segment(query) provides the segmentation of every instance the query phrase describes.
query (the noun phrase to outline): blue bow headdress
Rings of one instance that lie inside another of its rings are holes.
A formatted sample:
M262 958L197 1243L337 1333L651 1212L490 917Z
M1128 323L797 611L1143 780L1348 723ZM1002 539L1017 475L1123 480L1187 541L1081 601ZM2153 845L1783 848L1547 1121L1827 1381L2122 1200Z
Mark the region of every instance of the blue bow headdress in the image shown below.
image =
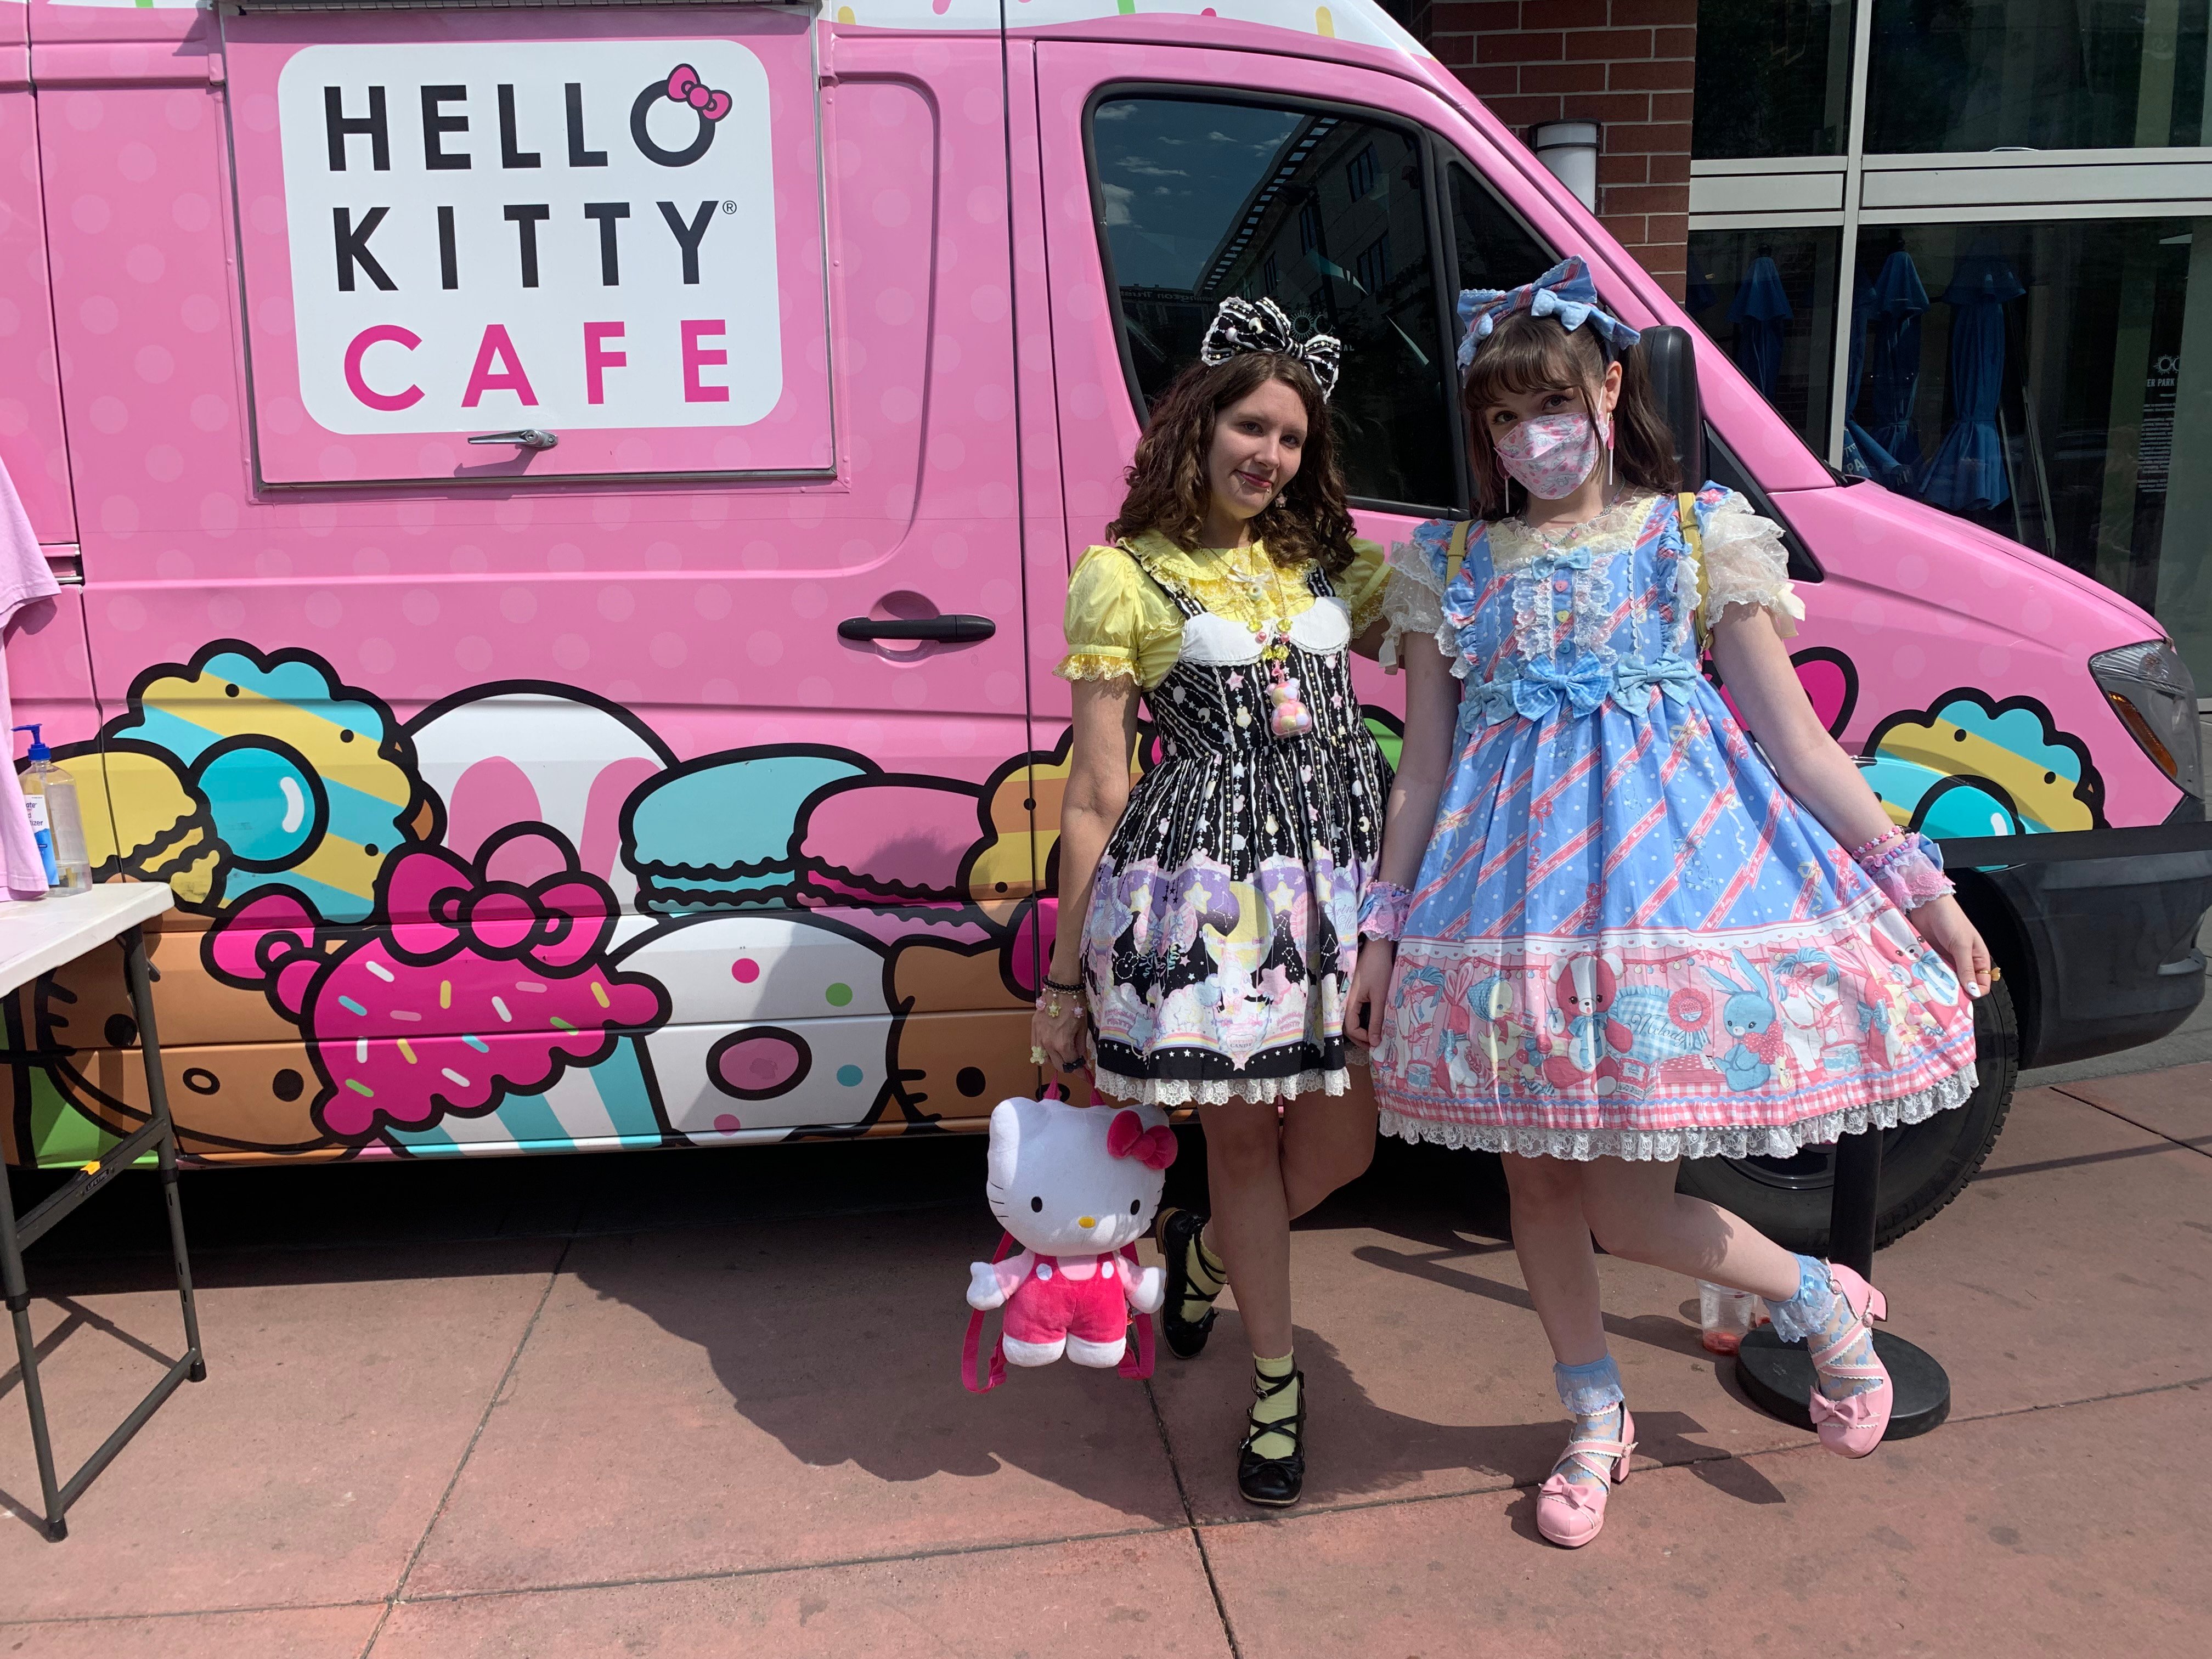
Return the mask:
M1342 344L1336 337L1318 333L1299 342L1288 317L1271 299L1262 298L1255 302L1233 296L1222 301L1202 341L1199 354L1201 362L1211 368L1239 355L1262 351L1291 357L1303 363L1316 378L1324 402L1330 397L1339 376Z
M1601 310L1584 260L1571 255L1533 282L1511 289L1472 289L1461 292L1456 313L1462 332L1456 359L1462 379L1469 369L1479 343L1514 313L1525 309L1536 317L1553 316L1570 332L1589 323L1605 343L1609 356L1617 356L1640 338L1640 331Z

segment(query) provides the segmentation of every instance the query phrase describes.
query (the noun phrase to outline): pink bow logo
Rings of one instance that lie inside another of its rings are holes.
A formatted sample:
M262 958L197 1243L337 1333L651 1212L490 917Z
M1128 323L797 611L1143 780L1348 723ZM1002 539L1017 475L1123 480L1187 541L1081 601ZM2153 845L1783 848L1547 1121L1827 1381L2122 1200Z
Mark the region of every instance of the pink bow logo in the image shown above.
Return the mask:
M1164 1170L1175 1161L1179 1147L1172 1131L1164 1125L1146 1128L1136 1111L1124 1109L1116 1113L1109 1123L1107 1136L1107 1150L1115 1158L1133 1157L1152 1170Z
M685 103L696 111L708 122L717 122L723 118L733 106L733 101L727 93L706 88L691 64L678 64L670 74L666 85L666 95L669 100Z

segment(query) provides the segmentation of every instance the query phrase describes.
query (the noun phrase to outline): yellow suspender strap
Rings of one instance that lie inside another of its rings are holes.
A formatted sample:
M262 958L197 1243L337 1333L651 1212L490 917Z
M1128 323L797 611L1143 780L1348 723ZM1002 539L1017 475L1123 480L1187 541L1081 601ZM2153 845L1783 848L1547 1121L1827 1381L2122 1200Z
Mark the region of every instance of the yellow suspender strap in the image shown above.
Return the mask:
M1448 587L1455 579L1463 564L1466 555L1467 544L1471 528L1471 521L1462 520L1455 524L1449 539L1444 582Z
M1695 510L1696 497L1693 492L1682 492L1678 498L1679 525L1684 544L1694 561L1696 582L1693 623L1700 659L1705 653L1710 641L1705 612L1706 574L1700 534Z

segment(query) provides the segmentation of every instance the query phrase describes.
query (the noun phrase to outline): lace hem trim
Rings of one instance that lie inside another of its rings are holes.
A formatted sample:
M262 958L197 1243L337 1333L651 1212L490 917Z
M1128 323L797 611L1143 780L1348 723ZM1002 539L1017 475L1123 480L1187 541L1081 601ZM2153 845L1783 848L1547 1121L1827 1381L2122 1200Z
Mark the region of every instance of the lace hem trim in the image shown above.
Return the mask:
M1094 1087L1100 1095L1164 1107L1224 1103L1232 1099L1264 1103L1316 1093L1332 1097L1343 1095L1349 1086L1349 1071L1314 1068L1287 1077L1264 1079L1135 1079L1105 1073L1094 1073Z
M1887 1129L1920 1122L1965 1103L1977 1085L1977 1073L1972 1066L1925 1089L1779 1127L1694 1128L1679 1131L1587 1130L1439 1122L1382 1108L1379 1132L1414 1143L1578 1161L1605 1158L1658 1162L1708 1158L1790 1157L1806 1146L1821 1145L1874 1127Z
M1127 658L1100 653L1074 653L1064 659L1054 670L1055 676L1069 681L1101 681L1120 678L1137 681L1139 677L1135 663Z

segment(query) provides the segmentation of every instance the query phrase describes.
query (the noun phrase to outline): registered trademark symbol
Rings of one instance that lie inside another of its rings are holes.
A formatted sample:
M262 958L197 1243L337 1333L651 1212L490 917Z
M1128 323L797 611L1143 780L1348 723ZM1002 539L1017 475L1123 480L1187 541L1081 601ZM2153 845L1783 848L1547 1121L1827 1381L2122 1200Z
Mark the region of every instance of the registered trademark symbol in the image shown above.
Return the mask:
M726 199L722 202L720 210L725 214L735 214L738 210L738 205L733 200Z

